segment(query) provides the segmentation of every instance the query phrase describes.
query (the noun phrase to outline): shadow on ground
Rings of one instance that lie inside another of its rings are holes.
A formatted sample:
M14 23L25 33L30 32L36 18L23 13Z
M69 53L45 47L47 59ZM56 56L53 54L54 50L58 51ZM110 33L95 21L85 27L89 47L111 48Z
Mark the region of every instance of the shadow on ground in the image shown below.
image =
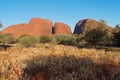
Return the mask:
M104 62L106 61L102 60L103 63L96 63L90 58L84 57L86 58L77 58L74 56L63 56L61 57L52 55L50 56L41 56L37 58L36 59L36 60L29 61L25 61L25 62L27 65L24 69L24 73L22 77L21 76L21 80L24 79L22 80L26 79L25 80L29 79L34 80L120 80L120 65L117 65L111 62L112 63Z

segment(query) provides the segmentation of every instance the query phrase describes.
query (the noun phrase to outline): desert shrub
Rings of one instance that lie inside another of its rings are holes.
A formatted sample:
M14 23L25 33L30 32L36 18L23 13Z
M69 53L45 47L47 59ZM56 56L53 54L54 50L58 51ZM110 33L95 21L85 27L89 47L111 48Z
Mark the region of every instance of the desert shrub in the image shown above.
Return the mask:
M82 35L80 35L76 37L76 42L79 43L83 41L84 40L84 36Z
M118 32L115 32L113 36L115 45L118 46L120 46L120 31L116 31Z
M78 43L82 41L83 37L82 39L82 35L81 37L80 35L76 37L76 42L78 42Z
M45 35L44 36L40 36L39 39L40 39L40 43L48 43L52 42L52 37Z
M16 39L14 39L13 35L8 33L3 33L5 34L0 34L0 50L5 50L13 45L9 45L12 44L16 43Z
M55 37L56 41L58 44L67 45L76 45L77 44L76 41L75 37L70 35L56 35Z
M113 35L114 37L113 33L110 32L109 31L105 37L104 44L106 46L110 46L114 45L114 40Z
M22 36L18 39L19 44L20 44L24 47L35 47L37 43L38 44L39 43L39 39L37 37L26 35Z
M76 37L76 42L78 47L85 47L85 40L83 35L80 35Z
M107 31L107 30L101 27L99 27L95 29L92 29L86 32L85 37L85 41L91 45L97 46L95 45L102 44L103 43L108 32Z
M56 41L58 44L63 40L65 40L67 35L56 35L54 36L56 40Z
M15 43L16 41L13 36L12 34L6 33L4 34L0 34L0 42L2 45L11 44Z
M76 39L74 36L67 36L69 37L65 40L63 40L63 44L61 41L62 44L69 45L76 45L77 44Z
M69 38L67 42L67 45L75 45L73 46L77 45L76 38L73 36L69 36Z

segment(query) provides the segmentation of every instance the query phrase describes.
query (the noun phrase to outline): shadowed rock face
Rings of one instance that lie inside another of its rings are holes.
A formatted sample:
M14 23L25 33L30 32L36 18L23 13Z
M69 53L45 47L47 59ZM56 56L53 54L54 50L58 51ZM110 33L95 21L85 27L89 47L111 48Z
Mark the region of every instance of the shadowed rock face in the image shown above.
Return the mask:
M87 20L83 20L79 21L76 25L73 33L76 34L82 34L83 30L82 28L85 24Z
M84 32L90 29L93 29L98 27L99 23L99 22L92 19L83 19L85 20L80 20L76 25L74 29L73 35L74 34L84 34ZM111 27L107 25L105 25L104 28L105 28L110 32L114 31L113 30L112 27Z
M24 34L32 35L35 36L48 35L52 35L52 22L50 20L37 18L32 18L29 22L29 24L23 24L13 25L8 27L1 31L4 33L10 33L14 35L14 37L18 38L19 37Z
M71 35L72 34L71 30L69 26L63 23L57 22L54 24L54 32L52 33L57 34L66 34Z

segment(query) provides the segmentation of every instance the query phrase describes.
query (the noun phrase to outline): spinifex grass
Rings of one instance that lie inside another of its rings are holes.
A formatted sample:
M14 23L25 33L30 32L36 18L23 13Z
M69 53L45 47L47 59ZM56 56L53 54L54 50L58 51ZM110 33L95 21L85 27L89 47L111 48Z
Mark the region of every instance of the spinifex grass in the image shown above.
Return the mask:
M89 49L80 49L75 47L59 45L44 44L40 44L35 48L26 48L14 47L8 50L0 52L0 80L27 80L32 79L32 80L40 78L38 79L42 80L44 79L47 80L120 80L120 54L116 52L107 52L103 50Z

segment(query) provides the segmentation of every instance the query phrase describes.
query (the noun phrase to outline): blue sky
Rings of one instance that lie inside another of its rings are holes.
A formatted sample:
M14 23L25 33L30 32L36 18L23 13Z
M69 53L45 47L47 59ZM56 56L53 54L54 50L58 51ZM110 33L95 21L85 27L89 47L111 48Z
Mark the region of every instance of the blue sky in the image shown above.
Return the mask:
M103 19L111 26L115 26L116 24L120 24L120 0L0 0L0 20L3 24L4 28L10 25L15 24L24 23L28 23L30 19L36 17L48 19L52 21L54 23L59 21L67 24L71 27L72 31L74 29L75 25L79 20L87 18L91 18L96 20Z

